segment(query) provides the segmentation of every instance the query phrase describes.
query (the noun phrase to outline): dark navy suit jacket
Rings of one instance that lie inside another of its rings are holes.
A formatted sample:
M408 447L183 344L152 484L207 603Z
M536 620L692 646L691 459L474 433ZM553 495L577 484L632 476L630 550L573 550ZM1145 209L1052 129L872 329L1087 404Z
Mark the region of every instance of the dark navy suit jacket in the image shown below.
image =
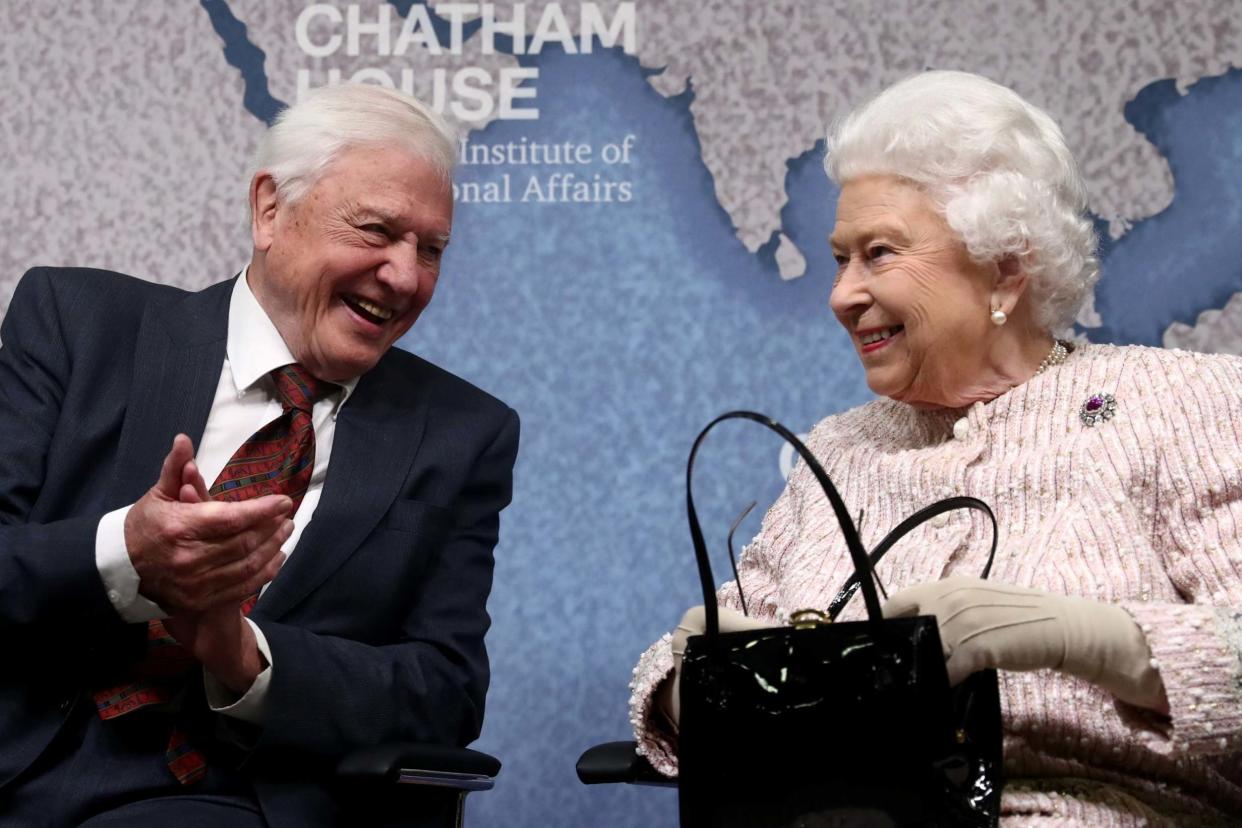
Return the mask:
M339 414L329 470L320 502L295 551L250 615L269 641L275 663L263 727L254 729L229 721L246 747L242 758L270 825L327 825L333 808L313 772L355 747L396 739L464 745L479 735L489 674L484 640L500 511L509 503L519 419L506 405L416 356L393 348L360 382ZM76 706L142 654L145 626L122 623L106 595L94 559L96 525L104 513L136 501L152 484L177 431L200 442L224 359L232 279L194 294L96 269L33 269L18 285L0 332L0 754L0 789L34 761Z

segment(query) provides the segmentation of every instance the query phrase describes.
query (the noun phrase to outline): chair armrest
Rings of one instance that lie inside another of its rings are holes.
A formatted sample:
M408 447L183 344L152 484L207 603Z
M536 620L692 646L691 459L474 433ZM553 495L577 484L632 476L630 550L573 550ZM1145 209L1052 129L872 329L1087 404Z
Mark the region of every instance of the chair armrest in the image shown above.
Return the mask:
M502 763L492 756L470 749L418 743L401 742L384 744L358 749L348 754L337 764L336 775L339 782L363 784L381 782L450 788L468 792L491 789Z
M590 748L583 753L576 764L577 776L583 784L623 783L669 787L676 787L677 781L664 776L654 769L647 760L636 752L637 743L633 741L620 741L600 744Z

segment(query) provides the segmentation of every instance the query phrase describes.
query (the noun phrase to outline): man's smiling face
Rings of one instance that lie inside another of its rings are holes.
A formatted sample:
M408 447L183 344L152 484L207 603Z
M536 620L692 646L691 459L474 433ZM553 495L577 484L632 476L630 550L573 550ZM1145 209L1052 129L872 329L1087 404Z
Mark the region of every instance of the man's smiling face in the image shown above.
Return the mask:
M301 199L291 204L276 197L274 181L260 172L252 189L254 256L250 271L250 286L297 361L320 379L342 381L364 374L411 327L432 298L451 227L453 203L450 180L432 164L401 149L363 146L344 150Z

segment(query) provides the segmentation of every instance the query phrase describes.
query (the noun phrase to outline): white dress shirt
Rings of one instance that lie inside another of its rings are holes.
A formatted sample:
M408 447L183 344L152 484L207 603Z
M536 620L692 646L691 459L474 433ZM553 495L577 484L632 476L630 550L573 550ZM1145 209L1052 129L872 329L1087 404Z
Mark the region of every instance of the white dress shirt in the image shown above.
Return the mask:
M244 269L231 294L225 360L196 458L201 475L210 486L236 450L256 431L282 414L282 407L269 371L295 361L279 333L249 288ZM124 522L129 506L104 515L97 528L96 562L110 601L125 622L137 623L168 616L159 606L138 593L139 577L130 560L124 538ZM294 530L282 549L291 556L318 503L329 464L337 414L356 385L357 379L339 383L339 389L313 405L312 418L315 435L315 462L309 486L293 518ZM247 619L254 631L258 647L269 664L240 698L204 671L208 702L215 711L257 724L261 722L273 665L270 649L259 627Z

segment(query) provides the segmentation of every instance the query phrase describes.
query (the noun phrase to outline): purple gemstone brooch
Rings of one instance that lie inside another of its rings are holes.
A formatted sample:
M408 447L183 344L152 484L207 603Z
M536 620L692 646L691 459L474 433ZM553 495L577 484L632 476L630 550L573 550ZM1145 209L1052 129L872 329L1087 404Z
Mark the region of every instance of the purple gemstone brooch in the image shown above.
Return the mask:
M1093 395L1082 405L1079 415L1081 422L1091 428L1100 422L1110 420L1115 416L1117 407L1115 398L1110 394L1101 392Z

